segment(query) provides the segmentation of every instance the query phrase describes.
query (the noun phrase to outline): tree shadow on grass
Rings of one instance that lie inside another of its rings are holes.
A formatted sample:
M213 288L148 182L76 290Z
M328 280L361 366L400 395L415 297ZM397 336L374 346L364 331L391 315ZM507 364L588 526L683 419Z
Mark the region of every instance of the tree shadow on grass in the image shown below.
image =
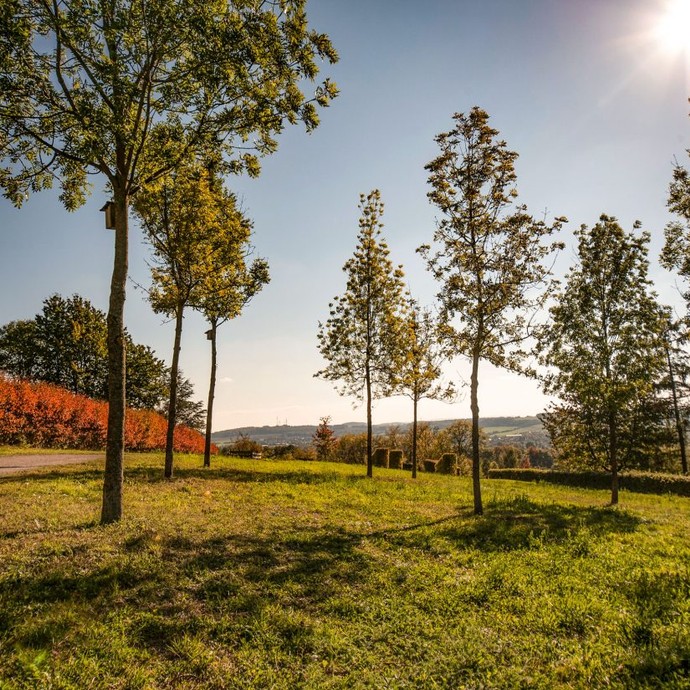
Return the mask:
M361 474L353 475L340 473L335 471L315 472L308 468L282 471L268 470L249 470L230 468L185 468L177 469L172 479L164 477L162 464L160 467L125 467L125 481L148 483L164 483L174 485L176 480L199 479L207 481L226 481L238 483L272 483L321 484L339 481L353 483L367 480L364 468ZM63 468L49 470L42 468L38 471L25 471L16 474L0 476L0 486L4 483L45 482L68 478L78 482L103 481L103 469L86 469L72 470Z
M0 487L4 484L21 483L30 482L34 483L52 481L68 478L80 482L86 482L98 480L103 481L103 469L65 469L68 467L80 467L79 463L71 466L64 466L57 468L37 468L30 470L24 470L15 474L6 474L0 476Z
M438 531L438 535L450 540L453 544L488 552L501 551L511 551L534 548L543 544L559 544L568 541L579 542L613 533L630 533L635 531L644 520L623 509L597 506L585 507L533 501L524 495L510 499L493 501L488 505L484 515L459 521Z
M176 470L174 480L200 479L207 481L217 481L221 480L238 483L286 483L318 485L336 481L353 483L367 480L364 468L361 475L355 475L345 474L334 471L327 471L315 472L306 465L304 469L288 469L279 471L272 468L264 470L240 469L224 467L207 469L201 468L183 468ZM150 482L170 482L161 474L146 468L135 468L129 472L128 476L144 479Z
M542 504L521 498L492 504L484 516L476 517L467 510L435 520L372 531L355 531L333 526L304 526L284 535L230 534L200 541L179 536L162 537L153 530L134 535L123 542L120 557L84 575L61 575L58 571L25 582L36 601L60 601L78 595L93 599L114 588L121 596L128 590L136 590L145 582L159 577L166 581L171 571L201 580L218 571L240 573L248 582L262 582L280 586L288 582L308 584L309 597L322 590L332 592L333 580L351 581L364 577L371 566L371 558L361 546L366 542L378 543L381 548L425 550L432 540L445 540L455 549L469 549L490 552L529 549L538 544L561 543L583 536L589 539L612 533L629 533L636 530L642 520L619 509Z
M178 636L230 620L255 620L270 608L273 618L277 609L308 611L327 606L333 615L338 615L338 596L372 579L371 572L389 567L385 551L394 553L396 561L418 558L420 552L431 552L440 546L446 550L515 551L549 543L572 542L575 546L612 533L635 532L641 520L622 510L544 504L523 497L489 503L485 516L474 517L468 508L441 518L377 530L358 530L336 525L297 525L285 533L228 533L205 539L161 535L151 528L125 538L116 553L108 553L95 563L86 549L44 564L40 562L0 581L0 599L7 612L1 623L7 632L19 625L18 641L28 645L37 631L21 625L24 610L68 603L89 608L93 616L105 620L122 606L135 613L128 619L128 633L142 644L164 650ZM346 598L342 616L358 616L359 597ZM248 627L233 623L224 633L231 642ZM286 616L286 641L294 633Z

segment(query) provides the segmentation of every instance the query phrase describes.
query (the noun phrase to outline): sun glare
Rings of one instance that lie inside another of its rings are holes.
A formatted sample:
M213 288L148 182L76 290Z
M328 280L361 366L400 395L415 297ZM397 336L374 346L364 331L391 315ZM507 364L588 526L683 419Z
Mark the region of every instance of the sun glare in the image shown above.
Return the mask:
M667 0L664 13L657 25L655 33L658 41L664 50L674 53L684 52L690 56L690 0Z

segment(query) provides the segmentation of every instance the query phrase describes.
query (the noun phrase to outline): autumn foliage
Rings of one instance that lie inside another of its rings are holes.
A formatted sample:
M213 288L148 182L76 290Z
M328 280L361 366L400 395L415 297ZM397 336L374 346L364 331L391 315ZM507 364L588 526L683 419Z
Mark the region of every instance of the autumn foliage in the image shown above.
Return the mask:
M14 379L0 373L0 444L17 445L22 444L47 448L104 449L106 440L108 403L104 401L95 400L46 383L33 383L19 379ZM165 447L166 419L155 411L127 409L125 425L125 447L131 451L145 451L160 450ZM204 437L197 431L184 426L179 426L175 428L174 447L177 452L204 453Z

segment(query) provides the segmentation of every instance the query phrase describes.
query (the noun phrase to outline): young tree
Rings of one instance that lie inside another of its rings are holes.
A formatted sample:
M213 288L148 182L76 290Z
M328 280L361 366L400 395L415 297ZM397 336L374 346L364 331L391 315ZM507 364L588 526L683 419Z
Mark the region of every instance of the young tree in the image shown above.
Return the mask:
M434 457L434 447L436 442L437 430L429 422L418 422L414 441L416 441L417 468L415 470L415 475L421 461ZM411 425L407 430L403 444L403 450L411 459L413 454L412 448L413 444L413 429Z
M331 419L330 415L320 418L320 423L317 427L313 436L312 441L316 454L317 459L322 461L331 459L338 441L334 436L333 430L330 426Z
M328 362L327 367L314 375L337 383L336 388L341 395L350 395L366 403L367 417L367 477L373 477L372 440L372 401L374 397L384 397L394 390L394 373L401 365L401 345L406 306L402 269L393 265L389 258L389 250L381 235L383 206L378 189L361 196L358 243L353 256L342 267L347 276L346 291L330 304L330 316L326 323L319 323L318 341L319 351Z
M461 419L453 422L447 427L437 432L435 440L434 449L435 455L438 457L445 453L455 453L459 459L464 457L471 459L473 454L473 425L471 421ZM480 458L483 459L487 454L489 446L489 440L484 430L479 428L479 440Z
M217 371L217 329L226 322L239 316L253 298L270 280L268 262L258 257L249 266L246 261L253 251L250 243L252 224L237 207L235 196L219 187L215 191L222 199L219 209L224 230L233 240L223 253L210 255L207 268L198 289L192 299L191 306L204 315L210 327L206 334L211 343L211 362L205 433L204 467L210 467L213 408Z
M421 309L415 301L411 299L406 327L406 335L403 364L402 368L395 374L398 391L411 398L413 405L412 440L411 448L412 478L417 477L417 450L418 404L421 399L450 400L455 396L455 390L452 384L444 386L438 382L441 376L441 365L443 357L437 338L437 330L431 311L427 309Z
M537 294L536 288L544 284L551 273L542 263L557 245L543 244L543 240L561 227L565 219L556 219L552 225L533 219L523 206L514 206L516 196L514 163L518 154L507 149L505 142L498 139L498 132L489 126L487 113L476 106L467 114L454 114L454 129L435 137L442 153L426 166L431 187L428 197L443 213L432 239L441 247L433 253L428 245L419 248L431 273L443 285L439 294L441 331L448 356L466 355L471 361L470 400L472 416L472 471L475 514L481 514L479 414L478 395L480 361L485 360L496 366L520 371L521 355L519 344L526 338L531 317L543 302L544 296Z
M192 164L180 168L140 193L133 205L144 229L146 238L153 250L152 287L149 291L149 299L155 312L165 314L176 320L171 368L165 460L165 476L169 478L173 476L173 453L174 429L177 422L177 397L179 361L184 312L186 307L202 301L217 284L216 278L224 271L231 270L236 266L241 247L246 237L242 224L237 223L234 197L224 192L221 184L206 167Z
M579 456L584 463L604 468L611 473L611 504L618 503L618 472L632 463L652 438L651 403L654 399L654 387L664 370L665 352L662 338L664 321L654 294L650 290L647 255L648 233L637 234L625 232L613 217L602 215L599 222L590 229L583 225L576 235L578 246L578 263L566 276L565 286L556 297L557 303L550 309L552 322L541 335L541 363L554 369L543 378L545 391L562 399L543 419L555 448L564 454Z
M382 447L386 447L390 449L400 449L403 445L405 437L404 433L399 424L393 424L386 428L385 433L381 434L377 437L376 442Z
M303 121L309 131L318 125L316 105L327 106L338 91L327 79L312 98L308 100L300 88L317 77L319 59L333 62L338 58L327 36L308 29L304 0L249 3L236 0L208 3L187 3L169 0L155 2L68 0L53 3L15 0L0 10L0 184L7 198L19 207L28 193L50 187L56 177L61 182L61 202L71 211L85 202L90 172L102 174L112 195L115 231L115 249L108 316L109 415L101 523L120 520L122 509L125 391L124 303L128 261L128 208L135 193L201 151L212 152L227 172L259 173L257 156L273 152L283 124Z

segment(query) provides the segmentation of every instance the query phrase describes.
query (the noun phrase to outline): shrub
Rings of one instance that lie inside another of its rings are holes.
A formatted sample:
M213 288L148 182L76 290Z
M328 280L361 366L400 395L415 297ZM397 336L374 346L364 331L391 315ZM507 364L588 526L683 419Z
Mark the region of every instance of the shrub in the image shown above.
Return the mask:
M376 448L373 455L373 463L376 467L389 468L390 460L390 452L388 448Z
M447 474L456 474L457 464L457 457L455 453L444 453L441 458L436 465L436 472Z
M347 434L339 437L334 456L336 461L351 464L366 464L367 444L367 436L365 432L361 434Z
M611 481L611 474L603 472L575 472L535 469L490 469L488 475L490 479L506 479L522 481L541 481L568 486L596 489L610 489ZM619 474L621 488L632 492L660 494L669 493L690 497L690 476L631 471Z
M389 467L392 469L402 469L404 460L403 454L402 450L397 449L395 450L390 450L389 455Z
M234 441L223 446L222 454L230 456L237 452L247 453L251 452L258 453L262 453L263 447L261 444L254 440L246 434L240 432Z
M108 406L106 402L92 399L50 384L30 382L12 378L0 373L0 443L10 445L26 445L39 447L101 450L105 448ZM162 450L165 446L167 422L160 414L152 411L127 409L125 420L125 446L127 450L143 451ZM180 425L175 429L174 448L177 452L203 453L205 439L199 432ZM213 445L212 451L217 453L217 448Z
M437 460L429 459L424 459L423 461L423 465L424 471L429 472L435 472L436 470Z

